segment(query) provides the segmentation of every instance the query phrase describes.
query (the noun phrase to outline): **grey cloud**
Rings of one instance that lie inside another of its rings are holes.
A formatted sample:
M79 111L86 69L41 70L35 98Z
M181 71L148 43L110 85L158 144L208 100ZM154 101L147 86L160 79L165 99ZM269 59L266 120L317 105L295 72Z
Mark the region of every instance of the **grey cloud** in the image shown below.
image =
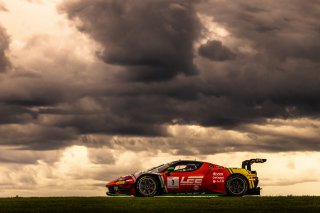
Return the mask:
M268 56L272 55L281 59L285 59L289 57L306 58L306 59L319 60L319 42L317 38L319 35L319 23L316 21L319 15L316 10L320 9L315 0L306 5L302 2L297 0L291 1L283 1L280 3L277 1L262 1L264 2L251 1L249 5L247 1L241 1L233 2L230 7L225 7L225 2L218 0L212 0L203 5L202 11L214 17L214 19L228 29L234 35L239 38L250 40L259 51ZM308 14L308 16L303 16L302 13Z
M190 0L182 1L176 1L160 0L152 1L132 0L124 1L101 0L93 2L83 1L78 1L64 4L62 8L72 20L80 20L81 24L78 25L79 30L87 34L102 45L103 50L99 53L99 57L107 63L119 65L126 68L125 78L141 81L158 81L170 79L181 73L187 75L191 75L197 72L193 62L193 42L199 37L200 33L201 27L194 8L194 1Z
M104 185L102 185L102 186L105 186L106 179L107 180L111 181L121 176L125 175L129 173L133 173L137 171L141 171L147 168L140 167L141 163L142 162L130 162L133 163L129 166L121 165L122 166L116 165L114 165L114 166L110 168L106 168L102 169L99 171L94 172L87 175L89 176L93 179L99 181L104 181ZM101 185L100 184L98 185L101 186Z
M174 130L171 136L165 137L128 137L119 135L111 138L100 135L90 135L86 136L86 140L83 140L83 144L87 146L99 147L107 147L114 150L123 151L129 150L138 153L148 153L152 155L156 155L160 152L175 155L195 156L210 155L221 153L242 152L264 152L275 153L279 152L312 151L320 151L319 141L317 133L319 129L315 124L305 124L309 122L287 123L283 123L278 126L272 122L267 125L245 125L240 128L232 130L222 130L218 128L209 128L205 129L182 127L179 125L171 126ZM282 128L287 131L281 131Z
M317 120L320 114L320 81L318 56L319 16L314 7L304 6L298 0L285 4L274 1L262 2L251 1L250 5L245 1L230 2L230 7L226 7L224 1L203 1L196 3L192 1L173 1L161 0L146 2L139 0L115 1L107 0L87 1L65 1L61 7L71 20L77 24L79 30L101 45L102 49L98 55L102 62L95 66L87 66L72 55L72 49L59 48L52 45L45 46L52 37L33 37L26 47L38 49L38 45L45 45L39 50L49 53L30 65L39 73L33 76L6 76L6 80L1 82L0 98L2 111L0 121L1 125L16 124L37 124L47 130L33 130L32 136L25 132L18 134L17 140L7 132L2 132L6 139L3 144L23 145L37 149L53 149L84 142L80 136L94 134L129 136L168 136L154 142L167 145L166 140L170 141L176 153L201 153L224 152L232 150L252 151L257 150L268 152L302 150L318 150L317 140L298 137L266 135L262 132L251 133L257 144L240 144L235 140L228 140L211 144L206 141L192 150L185 148L192 145L193 139L184 145L183 139L176 143L169 136L166 127L171 124L193 124L209 127L213 126L240 131L243 125L252 123L263 124L269 119L276 118L286 119L308 117ZM201 46L198 53L212 60L207 60L194 53L193 44L201 39L204 28L199 22L197 14L206 14L230 33L230 39L235 43L229 44L225 41L213 40ZM300 15L300 8L309 13L308 17ZM20 87L9 87L18 83ZM138 81L125 81L132 78ZM108 147L113 145L106 141Z
M212 41L209 41L205 44L200 47L199 50L200 55L204 57L208 58L215 61L223 61L233 59L237 56L231 51L227 47L223 46L222 42L215 40Z
M116 146L121 146L125 149L135 150L137 152L143 150L147 150L151 152L158 152L161 146L161 151L175 155L197 156L198 155L211 155L220 153L243 152L272 152L307 151L320 151L319 140L315 139L304 139L302 143L301 138L295 137L291 137L290 139L283 137L278 137L264 138L264 136L251 134L249 133L252 138L244 142L240 142L237 138L232 138L224 139L226 138L212 139L202 139L190 137L191 138L169 138L149 139L144 142L137 140L127 138L128 141L125 140L116 142Z
M7 75L5 80L2 81L0 95L0 102L8 104L14 106L24 107L41 106L49 106L53 105L67 101L71 101L73 98L77 99L78 93L72 91L76 91L76 87L64 84L64 82L60 82L56 79L46 77L37 75L33 76L11 76ZM15 85L19 85L19 87L11 85ZM66 90L69 93L65 93Z
M60 156L59 157L60 152L56 151L46 151L40 150L42 151L28 150L18 150L15 148L9 148L5 150L7 151L1 153L0 160L1 163L20 164L35 164L40 161L48 163L52 163L57 161Z
M14 146L20 149L35 150L45 150L56 149L71 145L77 143L77 136L74 131L70 128L59 128L50 126L38 125L34 124L24 125L20 125L17 124L13 125L0 125L0 134L2 137L0 143L0 145Z
M107 150L98 148L99 149L89 149L89 158L92 163L97 164L115 164L116 160L114 155L108 148Z
M268 117L273 115L286 117L287 108L295 109L296 116L311 115L319 116L319 101L320 89L316 82L319 81L320 76L318 71L320 67L318 48L320 44L318 38L320 34L317 20L320 16L316 12L318 6L305 6L299 1L288 1L279 3L278 1L265 1L261 2L251 1L249 8L247 1L232 2L229 7L225 7L225 1L206 1L199 10L210 16L223 27L227 29L235 39L239 40L238 46L251 46L253 52L240 54L236 60L220 65L200 63L200 68L217 93L222 96L226 96L232 100L237 100L251 108L251 112L262 110L260 115ZM301 15L301 10L310 15L307 16ZM264 109L270 112L263 114Z
M309 18L300 17L298 10L301 4L295 1L288 11L283 3L278 5L277 9L271 10L276 3L272 1L259 4L253 1L250 5L243 1L230 3L231 7L225 7L225 3L221 1L203 1L194 7L198 13L205 13L228 30L237 39L243 42L238 45L252 45L254 54L241 53L237 57L219 41L212 41L200 47L199 53L211 59L222 61L222 64L215 64L197 59L198 71L198 76L177 77L168 81L160 82L164 79L156 74L152 77L161 81L151 84L147 79L139 84L118 82L117 86L106 92L106 100L104 104L112 114L124 116L131 121L159 124L169 123L173 120L179 120L183 123L195 123L207 126L220 126L233 127L241 123L256 122L262 122L267 118L285 117L317 116L319 112L319 95L320 89L317 83L319 79L319 63L315 60L318 56L317 50L313 51L313 46L318 46L317 35L317 14L312 12ZM72 20L80 20L82 30L105 47L109 44L109 52L101 55L104 60L112 54L119 56L124 54L134 61L136 56L140 56L138 52L133 56L126 53L130 52L130 48L123 48L123 28L136 35L129 38L128 42L140 44L139 36L142 32L149 36L150 29L143 29L154 19L147 13L143 13L145 8L157 11L168 10L172 5L166 1L157 1L151 3L143 4L139 1L128 1L120 6L112 1L98 1L91 5L81 0L70 4L66 3L63 8ZM152 44L156 45L164 39L160 36L170 34L160 27L161 35L153 37ZM117 65L127 68L130 63L125 60ZM150 51L157 52L152 45L147 45ZM195 26L190 22L183 22L184 26ZM142 15L148 17L147 21L139 19ZM196 41L197 37L190 37L188 41ZM117 55L119 47L125 53ZM189 63L191 58L184 58L184 63ZM131 17L139 11L138 19ZM114 44L118 44L118 49L112 48ZM124 73L128 78L133 77L128 73ZM129 18L137 22L134 26ZM99 18L100 22L94 22L95 18ZM117 99L109 96L118 95ZM160 5L156 10L154 4ZM118 20L121 13L123 18ZM185 1L183 5L191 2ZM127 10L124 5L129 6Z
M6 51L8 50L9 46L9 38L6 32L5 33L5 29L0 26L0 73L3 72L4 72L9 68L10 64L10 62L6 55ZM0 6L1 8L1 4Z
M149 126L147 122L137 122L133 120L133 118L118 117L112 116L108 116L108 114L103 115L92 115L94 116L86 115L72 116L70 120L66 119L56 123L57 126L62 127L73 127L77 129L81 134L96 133L118 134L123 135L143 135L156 136L165 134L165 130L160 126L150 123Z
M35 119L36 115L32 110L17 106L16 105L0 104L0 108L1 112L0 111L1 116L0 120L0 124L10 124L19 123L24 124L22 123L27 123Z

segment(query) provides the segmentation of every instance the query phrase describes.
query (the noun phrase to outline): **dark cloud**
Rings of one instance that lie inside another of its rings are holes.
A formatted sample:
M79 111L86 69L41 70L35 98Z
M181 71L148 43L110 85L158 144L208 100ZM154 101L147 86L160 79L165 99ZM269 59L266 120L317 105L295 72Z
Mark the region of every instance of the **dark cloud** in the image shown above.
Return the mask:
M10 148L3 152L2 153L0 157L0 162L3 163L18 164L35 164L40 161L48 163L52 163L57 161L57 160L60 156L61 153L55 150L51 151L42 151L44 150L39 151L31 150L32 151L26 150L18 150L14 148L10 149Z
M54 106L55 104L64 102L79 98L76 91L77 87L66 85L56 79L46 77L37 75L33 76L23 75L21 76L6 76L6 79L2 81L2 85L0 87L4 91L0 91L0 101L9 105L20 107L25 107L25 108L37 106ZM11 87L12 83L20 86L18 87ZM65 91L69 91L66 94Z
M204 13L212 17L218 23L229 31L234 38L238 40L239 52L241 46L251 48L250 52L242 52L236 60L232 62L228 62L224 65L209 64L204 66L207 77L216 88L221 95L225 95L229 97L233 100L240 100L240 103L244 103L249 104L252 110L260 108L261 110L265 109L264 104L268 103L267 110L271 113L266 115L285 116L289 109L296 109L296 115L319 115L319 102L317 101L320 94L320 89L317 83L320 77L319 72L320 65L318 60L320 55L318 51L320 43L317 38L320 37L319 24L316 20L320 17L317 12L318 6L304 5L299 1L288 1L280 3L276 1L252 2L249 7L247 1L239 1L232 3L230 7L226 7L224 1L207 1L200 10ZM310 15L307 16L301 15L301 10ZM279 108L273 112L273 107Z
M16 146L20 149L37 150L45 150L56 149L71 145L77 142L77 134L73 129L69 128L60 128L49 126L32 124L26 125L27 124L21 125L16 124L14 125L0 125L0 133L2 137L0 145L12 146Z
M298 1L283 3L272 1L258 3L253 1L249 4L244 1L232 2L227 8L224 1L203 1L193 7L198 14L205 14L229 32L230 36L234 41L232 51L219 40L212 40L201 46L198 51L201 56L211 59L211 61L204 61L200 58L196 59L199 72L197 76L180 76L161 83L162 78L152 72L153 78L161 81L151 83L146 79L140 78L140 83L119 83L108 91L105 99L101 104L109 109L111 114L118 119L123 118L130 123L135 121L137 128L141 122L147 126L175 123L186 124L198 124L204 126L218 126L226 128L235 128L244 123L263 123L269 118L319 117L320 104L319 69L319 29L317 7L304 6ZM141 55L139 50L136 57L129 54L130 50L126 45L133 43L140 44L141 33L150 34L150 29L143 29L154 17L141 11L141 7L162 11L163 7L168 9L171 5L166 1L156 1L157 3L139 5L140 1L127 1L121 6L111 1L99 1L90 7L83 1L79 1L75 4L66 4L64 9L72 20L78 18L81 22L81 29L105 47L111 46L109 50L104 50L102 57L106 63L115 63L128 69L128 65L133 65ZM290 138L284 139L278 144L261 142L261 150L271 151L273 146L275 150L287 149ZM160 27L161 33L152 40L148 50L158 52L154 47L165 38L171 38L171 33ZM119 26L135 34L128 40L123 40L123 30ZM188 38L189 43L196 42L199 38L192 33ZM108 21L93 22L102 17L109 17ZM184 26L194 27L193 22L182 22ZM301 16L300 8L307 12L310 16ZM203 26L197 24L199 32L205 32ZM184 63L189 63L191 57L183 57ZM140 16L148 17L147 21L141 21ZM136 19L131 17L134 13L139 13ZM162 5L154 9L153 4ZM129 18L135 21L133 26ZM114 41L109 37L114 34ZM131 8L126 10L124 4ZM142 50L134 44L135 49ZM245 145L243 149L251 149ZM119 48L113 48L115 43ZM309 148L314 146L313 141ZM130 73L135 72L130 68ZM219 65L214 61L220 61ZM111 20L115 23L110 24ZM112 13L110 8L114 9Z
M165 1L154 1L149 4L143 4L139 1L128 1L120 5L112 1L99 1L89 5L84 0L75 3L65 4L63 8L72 20L81 20L80 28L105 47L102 57L106 63L122 62L117 64L127 68L135 63L136 57L140 57L140 51L145 57L145 51L141 51L140 40L141 34L148 36L153 33L149 24L155 21L157 26L164 26L167 20L155 18L146 11L151 11L156 14L168 11L161 17L166 17L170 14L180 13L183 7L188 8L207 15L227 29L235 39L242 41L239 45L252 47L252 52L241 52L240 46L237 52L238 57L218 40L210 41L200 47L199 54L213 60L221 60L223 64L216 64L197 60L200 72L197 77L191 76L172 79L168 81L156 83L120 83L112 90L118 97L107 97L103 105L108 106L112 114L123 116L130 121L140 121L148 123L162 124L169 123L173 120L179 120L186 123L196 123L207 126L232 126L242 123L262 121L266 118L304 116L317 115L319 111L319 68L317 48L319 31L317 21L317 13L310 7L311 12L309 17L300 17L298 10L302 4L295 1L288 10L284 5L280 4L276 10L272 9L276 2L257 4L253 2L250 6L242 1L236 2L227 8L222 1L205 1L192 7L191 1L185 1L181 6ZM154 47L164 40L177 42L173 38L171 32L159 27L160 33L153 37L147 50L158 53ZM202 31L199 24L194 28L194 23L175 19L181 26ZM188 43L194 43L198 38L189 32ZM162 60L173 60L169 55L155 55ZM139 51L132 56L128 45ZM154 79L163 80L157 74L150 72ZM191 20L197 20L194 12L189 14ZM190 58L183 57L183 63L189 64ZM127 40L123 39L129 32L131 36ZM173 45L176 52L181 50ZM145 68L138 67L143 73ZM138 14L134 19L132 14ZM131 69L129 75L135 72ZM178 40L185 41L183 37ZM230 61L226 59L235 59Z
M243 152L271 152L269 153L300 151L320 151L319 139L315 136L306 136L303 131L307 129L310 132L316 133L319 128L313 129L309 127L295 129L295 131L300 133L302 135L298 135L291 132L274 131L278 128L270 124L271 128L267 128L263 131L259 130L259 127L245 126L233 132L223 131L216 129L207 129L206 132L199 133L197 129L181 128L176 129L177 134L172 137L142 138L143 137L118 137L109 141L107 145L112 149L121 150L130 150L136 152L149 151L147 152L156 154L160 151L165 153L169 153L173 155L184 155L188 156L207 155L211 155L220 153ZM280 128L286 129L287 126L278 127Z
M3 192L22 190L24 195L29 188L31 196L35 189L57 188L74 193L74 187L96 191L96 186L103 186L104 181L131 172L144 169L153 162L164 162L177 155L200 159L212 158L216 154L225 153L236 158L243 154L247 156L257 153L283 159L292 156L292 152L306 152L291 159L315 155L320 151L319 131L320 125L320 46L319 39L320 33L319 16L320 6L316 0L310 0L307 4L299 0L269 1L243 0L227 2L223 0L154 0L150 1L136 0L64 0L59 8L75 28L69 29L60 15L57 19L62 32L57 35L55 30L34 35L13 35L14 42L9 49L10 38L4 29L0 27L0 167L2 174L0 184ZM284 179L277 182L266 179L266 185L290 185L319 180L299 177L295 180ZM284 167L294 172L299 166L284 160ZM25 0L31 3L46 4L44 0ZM0 10L6 10L0 3ZM250 152L240 154L233 152Z
M36 118L36 113L35 113L31 110L26 108L14 105L2 104L0 104L1 116L0 120L0 124L7 124L22 123L27 123L31 121Z
M229 7L226 7L224 2L219 0L207 1L203 6L202 11L215 18L214 20L226 27L235 37L248 40L258 52L269 58L272 57L282 60L290 58L300 58L318 61L320 56L319 51L319 45L318 37L320 32L317 20L319 18L318 7L315 1L311 1L309 5L305 5L300 1L296 0L292 1L283 1L280 3L276 1L267 1L259 2L253 1L249 7L247 1L238 1L234 3ZM309 14L307 16L301 15L301 12Z
M195 11L192 0L180 1L158 0L153 1L131 0L124 1L102 0L91 2L83 0L64 4L63 9L68 15L70 19L81 21L78 25L79 30L87 34L101 44L103 50L99 53L99 57L107 63L118 65L125 67L126 71L125 77L131 79L141 81L158 81L170 79L181 73L187 75L191 75L196 73L196 69L193 63L193 42L197 39L200 34L200 24Z
M234 59L236 55L230 50L227 47L223 46L222 42L215 40L211 41L209 41L205 44L200 47L199 50L199 54L204 57L208 58L215 61L223 61L227 60Z
M61 8L83 33L100 45L97 65L91 66L73 56L73 49L62 48L58 45L46 45L53 38L42 36L34 37L27 42L26 49L38 49L31 67L36 70L36 75L6 75L0 86L0 122L4 127L12 125L38 125L29 132L24 131L15 133L12 129L3 131L3 145L14 145L37 149L53 149L74 144L84 143L83 136L93 134L129 136L155 136L160 137L152 148L157 149L163 142L165 146L176 148L176 153L211 153L226 152L230 150L245 151L252 151L256 150L270 152L281 151L318 150L317 140L300 137L265 136L263 132L251 134L253 138L257 138L257 144L247 143L241 144L234 140L227 140L222 143L207 144L204 139L199 146L193 144L194 138L184 145L184 139L175 144L166 129L169 124L194 124L207 127L216 127L238 131L246 124L267 124L268 119L290 119L306 117L318 121L320 113L319 34L319 15L316 11L318 6L310 4L306 5L298 1L285 1L286 5L277 1L251 2L242 1L230 2L228 7L224 1L177 1L159 0L147 2L140 0L114 1L108 0L87 1L78 0L64 2ZM196 45L208 38L205 22L201 19L204 15L229 32L227 39L213 38L195 50ZM105 141L106 146L113 146L109 141ZM170 146L165 142L161 139L170 141ZM301 15L302 9L308 16ZM5 56L2 61L7 61Z
M6 55L6 52L9 46L9 38L6 32L5 33L5 29L0 26L0 73L6 71L10 64L9 60ZM1 9L1 4L0 6L0 11Z
M55 123L55 125L63 128L70 127L76 128L78 132L83 134L98 133L102 133L124 135L139 135L154 136L158 136L166 134L165 128L150 122L151 123L144 122L140 122L131 117L111 115L105 111L104 114L100 115L98 114L94 115L90 115L84 114L70 116Z

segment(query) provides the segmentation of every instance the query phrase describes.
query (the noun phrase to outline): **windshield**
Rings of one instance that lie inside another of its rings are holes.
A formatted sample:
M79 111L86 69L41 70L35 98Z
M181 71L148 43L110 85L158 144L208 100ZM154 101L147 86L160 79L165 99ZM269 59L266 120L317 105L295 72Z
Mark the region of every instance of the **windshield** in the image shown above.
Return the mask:
M156 173L165 171L169 166L171 163L166 163L168 164L164 164L154 167L151 168L146 170L148 172L154 172Z

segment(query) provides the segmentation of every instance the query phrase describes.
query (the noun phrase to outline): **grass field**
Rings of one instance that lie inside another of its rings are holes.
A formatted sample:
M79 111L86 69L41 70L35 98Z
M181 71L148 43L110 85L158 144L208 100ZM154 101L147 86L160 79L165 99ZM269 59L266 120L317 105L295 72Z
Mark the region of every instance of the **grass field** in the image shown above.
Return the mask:
M304 212L320 212L320 197L306 196L301 197L290 196L286 197L196 197L165 197L145 198L123 197L119 198L101 197L86 197L29 198L6 198L0 199L0 213L13 212L58 212L62 213L67 212L144 212L160 212L165 213L172 212L176 213L181 212L246 212Z

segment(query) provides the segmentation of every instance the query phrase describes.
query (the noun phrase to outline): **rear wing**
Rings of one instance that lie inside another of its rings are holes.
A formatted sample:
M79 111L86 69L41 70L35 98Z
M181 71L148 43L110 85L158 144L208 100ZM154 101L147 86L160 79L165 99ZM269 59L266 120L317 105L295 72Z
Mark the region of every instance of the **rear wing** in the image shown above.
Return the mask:
M250 171L251 171L251 165L254 163L263 163L267 161L267 159L263 159L255 158L257 159L252 159L243 161L242 164L242 168L246 169Z

